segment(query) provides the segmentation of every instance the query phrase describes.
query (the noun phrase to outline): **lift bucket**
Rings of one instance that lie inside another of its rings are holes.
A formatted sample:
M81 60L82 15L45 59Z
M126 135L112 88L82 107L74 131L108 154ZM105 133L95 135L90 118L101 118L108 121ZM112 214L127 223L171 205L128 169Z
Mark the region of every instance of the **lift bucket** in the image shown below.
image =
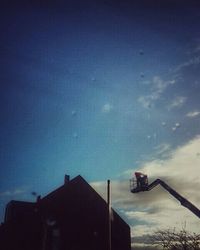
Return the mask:
M130 181L130 190L132 193L136 193L142 191L148 191L148 180L147 175L143 174L139 172L135 172L135 174L136 178L133 177Z
M136 193L142 191L138 188L137 184L137 180L135 178L131 178L133 179L130 179L130 190L132 193Z

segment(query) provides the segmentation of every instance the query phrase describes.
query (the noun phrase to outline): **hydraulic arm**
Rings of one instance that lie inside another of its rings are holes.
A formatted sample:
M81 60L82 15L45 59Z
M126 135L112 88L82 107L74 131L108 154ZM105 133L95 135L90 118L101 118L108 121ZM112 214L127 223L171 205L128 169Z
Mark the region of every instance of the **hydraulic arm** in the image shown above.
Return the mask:
M186 207L187 208L198 217L200 218L200 210L194 205L168 185L163 181L161 179L157 179L150 184L148 186L148 180L142 180L143 178L147 178L146 174L141 176L137 177L136 187L132 186L131 191L132 193L136 193L142 191L149 191L151 190L159 184L180 202L182 206ZM142 184L145 183L147 184Z

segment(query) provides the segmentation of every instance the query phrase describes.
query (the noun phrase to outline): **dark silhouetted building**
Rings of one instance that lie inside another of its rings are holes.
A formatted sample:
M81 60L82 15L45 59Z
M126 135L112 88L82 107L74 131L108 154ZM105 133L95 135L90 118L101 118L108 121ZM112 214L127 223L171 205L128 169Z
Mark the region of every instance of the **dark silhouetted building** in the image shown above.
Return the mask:
M66 177L65 184L41 199L34 203L29 202L11 201L6 208L5 219L4 223L0 226L0 249L7 250L85 250L110 250L109 237L109 211L107 202L80 176L70 180ZM112 250L131 250L130 228L114 210L112 210L111 229L111 244Z

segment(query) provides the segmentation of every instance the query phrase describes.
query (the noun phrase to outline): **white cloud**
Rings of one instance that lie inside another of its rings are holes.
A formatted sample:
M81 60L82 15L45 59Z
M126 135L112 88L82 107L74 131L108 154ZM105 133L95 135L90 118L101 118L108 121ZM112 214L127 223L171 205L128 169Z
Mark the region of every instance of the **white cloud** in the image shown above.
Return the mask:
M138 102L145 108L150 108L152 106L153 100L151 96L149 95L145 96L141 96L138 98Z
M103 105L102 110L103 113L110 113L113 108L113 106L109 103L107 103Z
M147 95L141 96L138 98L138 102L145 108L149 108L154 105L155 102L160 99L163 93L169 85L175 84L175 80L164 81L161 77L157 76L154 76L152 80L148 83L151 84L151 93Z
M170 149L170 144L164 143L162 144L161 144L155 147L154 149L156 150L156 154L158 155L162 155L167 153Z
M112 203L113 207L119 209L124 215L125 220L131 225L133 237L146 237L147 234L152 234L155 230L175 227L180 230L185 222L187 225L186 229L190 231L200 233L199 220L193 213L184 207L171 195L165 190L159 186L148 192L144 192L135 194L130 193L129 186L129 180L134 169L130 169L125 171L127 175L127 180L117 181L111 181L112 195ZM200 136L197 137L180 147L170 153L167 159L163 160L156 159L145 163L137 170L146 173L149 177L149 182L159 178L164 181L191 202L200 208L200 159L199 154L200 150ZM101 192L102 196L106 198L106 183L102 183L93 183L93 185L98 192Z
M178 122L176 123L175 124L175 125L177 128L181 126L182 125Z
M175 80L171 80L167 81L162 80L159 76L154 76L152 80L152 86L153 84L152 89L153 89L155 93L157 93L158 96L164 92L166 88L170 85L175 84Z
M177 122L177 124L176 122L172 128L171 128L173 132L174 132L181 127L181 123Z
M166 122L162 122L161 124L162 126L166 126Z
M185 103L187 101L187 97L182 96L178 96L173 99L175 100L172 100L172 101L168 107L169 109L178 108L182 107Z
M193 111L186 114L187 117L192 118L196 117L200 115L200 111L196 111L198 110L194 111Z
M192 58L187 61L182 63L176 67L174 71L176 72L188 67L200 64L200 56L195 56L197 57Z
M177 129L177 127L172 127L172 131L176 131Z
M8 197L18 195L25 193L25 190L23 189L18 188L13 190L8 190L1 192L0 193L0 197Z
M148 162L143 166L141 170L151 176L152 180L158 178L166 180L173 187L184 196L189 199L200 207L200 204L198 205L200 199L200 195L197 191L200 187L200 181L199 183L200 175L200 160L197 156L199 151L200 143L200 137L196 137L196 138L189 142L185 145L175 150L167 160L163 161L156 160L152 162ZM149 208L154 209L155 205L161 210L156 213L156 217L150 214L146 215L146 219L150 222L155 222L157 216L157 226L164 227L169 226L174 226L175 221L180 227L180 222L188 219L190 222L190 229L195 231L199 231L199 220L188 210L182 207L178 204L176 200L172 199L168 193L164 193L161 189L157 189L150 194L153 204L149 204ZM154 192L155 198L153 195Z

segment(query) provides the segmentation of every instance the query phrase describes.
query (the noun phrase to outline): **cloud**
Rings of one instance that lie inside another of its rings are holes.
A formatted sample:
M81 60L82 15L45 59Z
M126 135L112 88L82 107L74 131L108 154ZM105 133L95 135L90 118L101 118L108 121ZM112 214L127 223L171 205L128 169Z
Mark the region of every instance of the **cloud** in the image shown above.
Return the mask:
M198 110L194 111L193 111L186 114L187 117L192 118L196 117L200 115L200 111L196 111Z
M25 190L21 189L16 189L12 190L8 190L1 192L0 193L0 197L5 197L19 195L25 193Z
M103 105L102 110L103 113L110 113L113 108L113 106L109 103L107 103Z
M182 96L178 96L173 99L175 100L172 100L172 101L168 107L169 109L170 111L170 109L179 108L183 106L187 100L187 97Z
M180 64L176 67L174 71L177 72L182 70L188 67L198 65L200 64L200 56L196 56L192 58L187 61Z
M152 104L153 104L153 100L151 95L147 95L145 96L141 96L138 98L138 102L145 108L151 108Z
M175 84L175 80L173 80L165 81L158 76L154 76L152 80L148 83L151 85L151 93L148 95L141 96L138 98L138 102L145 108L149 108L154 105L155 102L160 99L162 95L166 89L169 85Z
M161 144L157 146L154 148L156 152L157 155L164 155L169 152L170 148L170 144L164 143L162 144Z
M127 175L127 180L118 180L111 181L112 195L112 206L122 213L124 219L128 222L131 227L134 244L141 243L141 239L145 240L148 234L153 234L156 229L163 229L175 227L180 230L185 222L187 230L193 232L200 233L199 224L199 219L191 211L180 205L179 201L176 199L165 190L159 186L148 192L144 192L135 194L130 193L129 186L130 173L134 171L133 168L125 171ZM164 181L187 199L198 207L200 207L200 180L200 155L200 136L197 136L182 146L170 152L165 160L157 159L143 163L137 170L146 173L149 177L149 182L159 178ZM103 197L106 197L106 183L92 183L95 189L102 194ZM140 242L137 242L137 237L140 237ZM168 146L166 147L162 146L168 150Z
M177 124L176 122L172 128L171 128L173 132L174 132L181 127L181 123L177 122Z
M166 88L170 85L175 84L175 80L166 81L162 80L159 76L154 76L152 80L152 86L153 84L152 88L153 92L157 94L157 96L158 96L164 92Z

